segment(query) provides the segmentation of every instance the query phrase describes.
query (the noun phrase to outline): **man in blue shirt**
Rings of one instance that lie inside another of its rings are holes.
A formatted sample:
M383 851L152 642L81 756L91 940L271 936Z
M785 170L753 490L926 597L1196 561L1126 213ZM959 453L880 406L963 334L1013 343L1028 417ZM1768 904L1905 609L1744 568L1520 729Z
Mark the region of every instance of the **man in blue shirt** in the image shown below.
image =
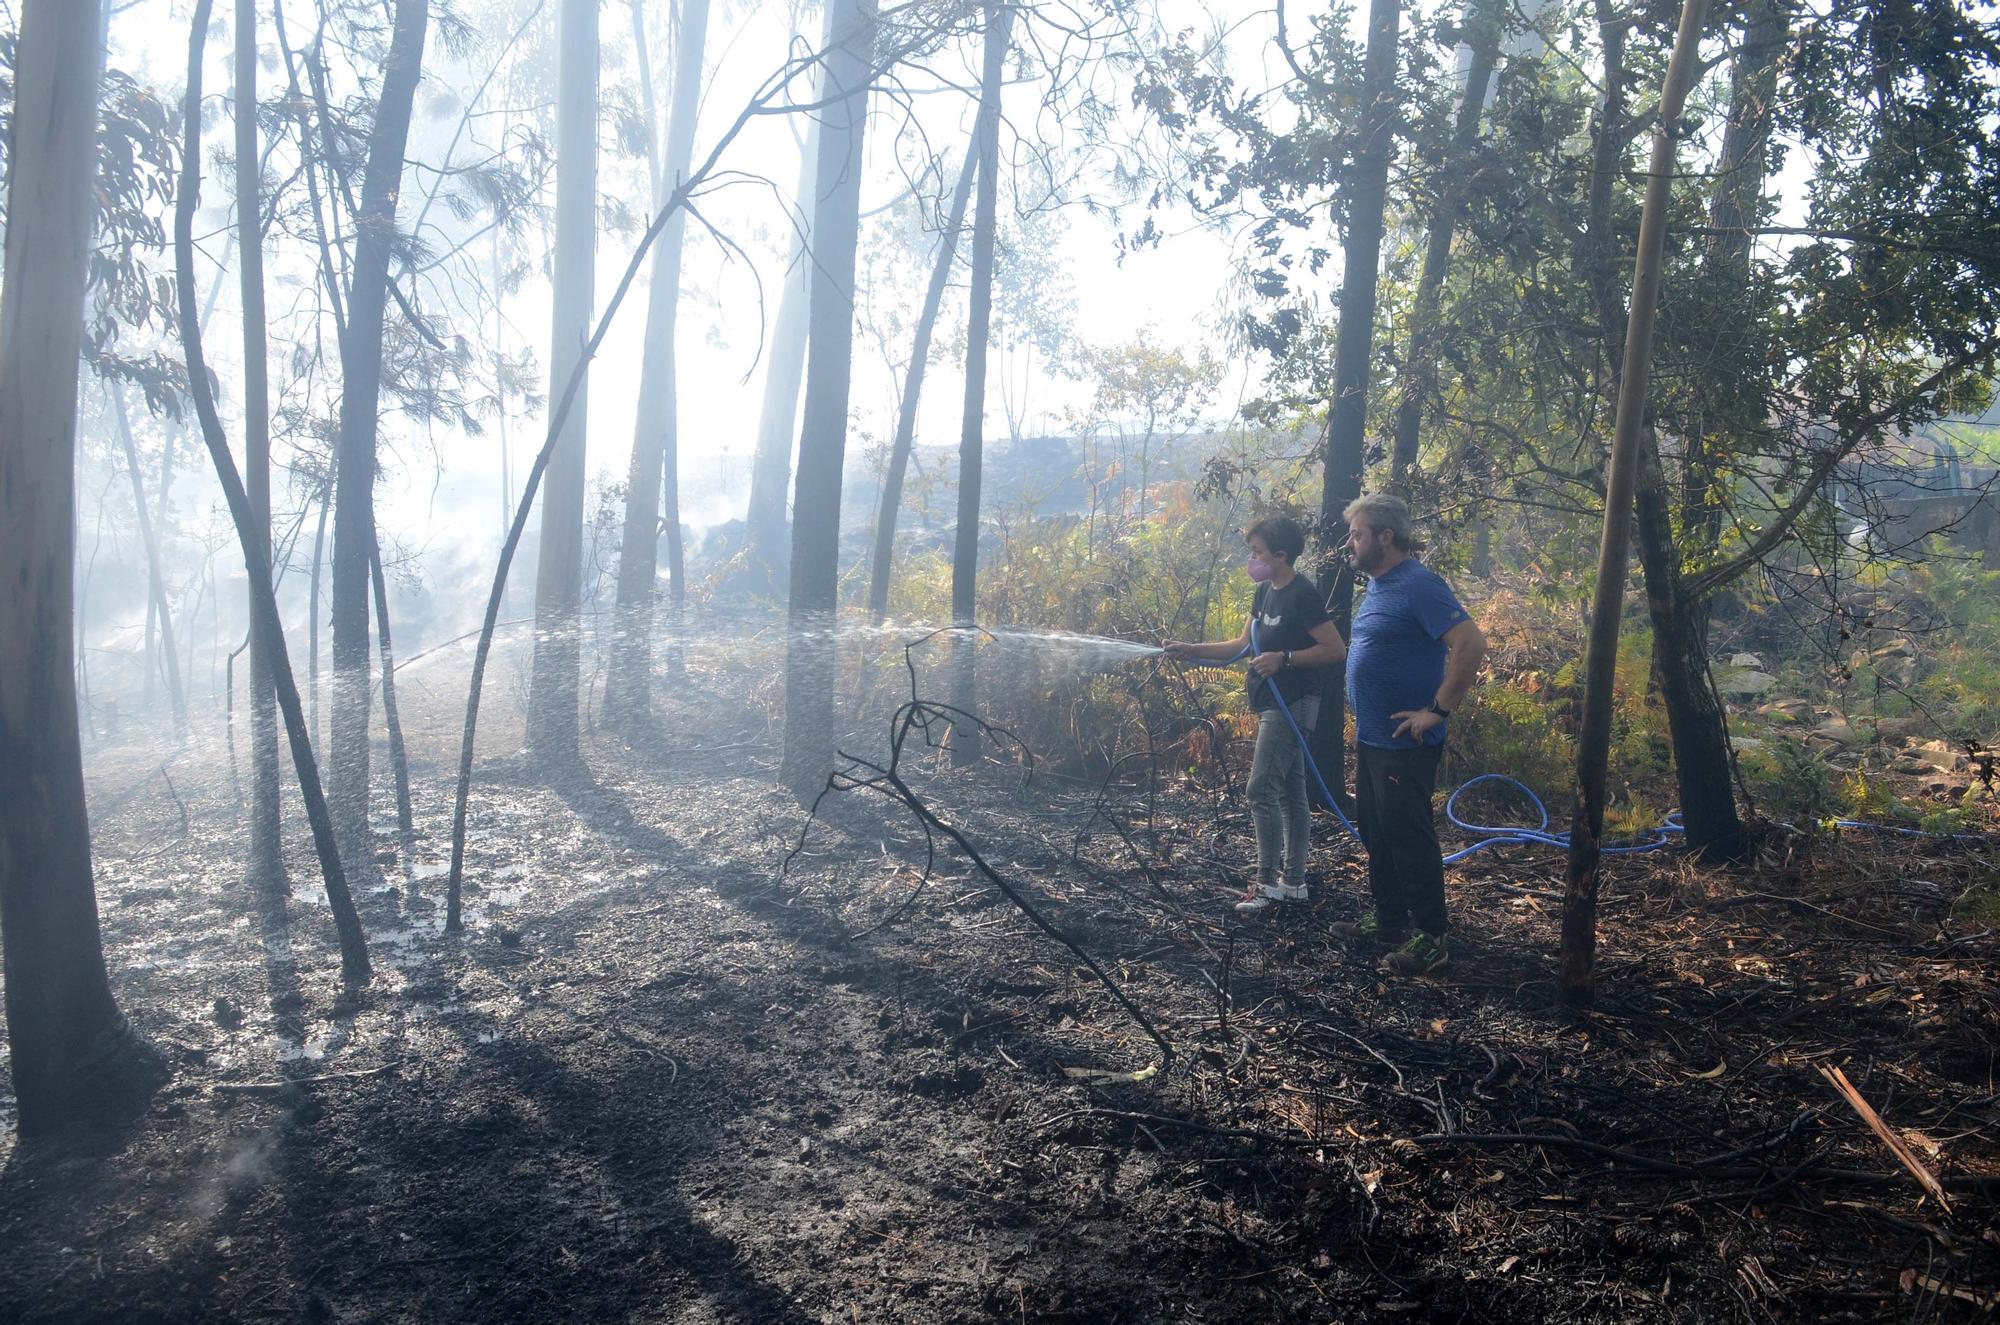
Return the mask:
M1370 581L1351 623L1346 675L1348 703L1356 724L1356 796L1360 831L1367 851L1373 906L1359 921L1335 925L1335 931L1353 940L1395 945L1385 964L1395 974L1418 974L1442 967L1448 956L1443 935L1449 926L1440 849L1432 803L1449 715L1469 691L1487 651L1484 636L1443 579L1414 559L1415 543L1408 506L1396 496L1372 493L1346 507L1349 559Z

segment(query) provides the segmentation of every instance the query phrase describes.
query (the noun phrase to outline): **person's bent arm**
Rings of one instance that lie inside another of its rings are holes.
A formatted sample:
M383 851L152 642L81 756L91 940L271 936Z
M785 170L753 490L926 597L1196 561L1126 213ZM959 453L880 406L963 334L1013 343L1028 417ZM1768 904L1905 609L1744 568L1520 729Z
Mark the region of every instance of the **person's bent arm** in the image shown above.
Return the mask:
M1331 621L1325 621L1311 628L1310 633L1315 643L1306 649L1293 651L1290 660L1291 665L1297 667L1320 667L1344 662L1347 656L1347 644L1341 637L1337 626Z
M1330 620L1313 627L1309 632L1316 643L1306 649L1260 653L1251 661L1251 670L1258 675L1268 677L1288 667L1318 667L1344 661L1347 651L1335 625Z
M1487 655L1487 643L1477 624L1469 618L1451 628L1441 637L1449 650L1444 678L1435 698L1436 707L1454 711L1469 692Z
M1457 707L1468 693L1486 656L1487 646L1485 639L1475 622L1468 618L1454 626L1440 638L1449 648L1444 678L1431 705L1423 709L1394 712L1389 716L1399 724L1392 733L1392 737L1422 740L1424 734L1446 721L1439 711L1448 712Z
M1249 644L1249 628L1247 621L1243 632L1235 641L1189 642L1167 640L1162 647L1168 656L1188 661L1225 662L1233 660L1245 651Z

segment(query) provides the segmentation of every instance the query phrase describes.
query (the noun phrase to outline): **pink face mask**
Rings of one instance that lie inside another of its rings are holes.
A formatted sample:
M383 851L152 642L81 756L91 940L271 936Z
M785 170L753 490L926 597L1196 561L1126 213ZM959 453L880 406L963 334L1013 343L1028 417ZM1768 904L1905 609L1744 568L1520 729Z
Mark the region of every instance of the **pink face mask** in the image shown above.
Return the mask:
M1249 577L1254 583L1263 584L1272 578L1273 569L1269 562L1253 556L1247 561L1247 572Z

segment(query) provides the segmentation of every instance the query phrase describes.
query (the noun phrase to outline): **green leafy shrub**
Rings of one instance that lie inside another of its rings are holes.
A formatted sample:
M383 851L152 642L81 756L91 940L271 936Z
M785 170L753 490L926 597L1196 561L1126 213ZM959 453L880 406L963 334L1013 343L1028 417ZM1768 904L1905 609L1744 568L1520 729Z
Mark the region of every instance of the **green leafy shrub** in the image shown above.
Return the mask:
M1780 733L1767 737L1763 748L1741 752L1738 763L1748 790L1769 817L1804 827L1840 816L1845 805L1823 760L1802 741Z

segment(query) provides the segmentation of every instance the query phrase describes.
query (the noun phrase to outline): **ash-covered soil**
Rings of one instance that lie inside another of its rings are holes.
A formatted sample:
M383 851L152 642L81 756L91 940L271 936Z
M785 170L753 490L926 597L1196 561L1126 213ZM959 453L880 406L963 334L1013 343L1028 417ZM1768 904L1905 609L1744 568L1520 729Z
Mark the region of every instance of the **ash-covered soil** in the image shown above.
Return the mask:
M1154 1042L1085 968L948 848L926 881L922 833L896 806L852 792L780 876L804 817L776 782L762 726L710 717L699 738L590 739L589 778L551 787L520 759L484 759L474 793L465 933L442 932L450 722L413 723L419 854L405 878L386 789L377 810L382 880L363 900L378 972L366 990L345 995L309 847L295 831L288 927L265 926L241 878L243 829L224 784L197 796L133 762L102 765L93 785L105 943L120 1004L174 1067L145 1116L112 1137L8 1150L0 1184L0 1319L12 1321L1626 1321L1984 1319L1999 1292L1996 942L1958 903L1992 868L1990 849L1850 838L1732 875L1643 855L1608 864L1599 1005L1567 1017L1552 1006L1560 860L1519 847L1475 857L1450 875L1458 931L1453 965L1430 979L1391 983L1327 932L1362 906L1357 851L1322 820L1315 902L1270 920L1241 921L1228 909L1250 841L1238 796L1132 762L1112 789L1007 769L906 765L913 788L1097 962L1177 1050L1164 1074L1121 1081L1159 1060ZM1927 1195L1820 1073L1837 1065L1949 1190L1949 1210Z

